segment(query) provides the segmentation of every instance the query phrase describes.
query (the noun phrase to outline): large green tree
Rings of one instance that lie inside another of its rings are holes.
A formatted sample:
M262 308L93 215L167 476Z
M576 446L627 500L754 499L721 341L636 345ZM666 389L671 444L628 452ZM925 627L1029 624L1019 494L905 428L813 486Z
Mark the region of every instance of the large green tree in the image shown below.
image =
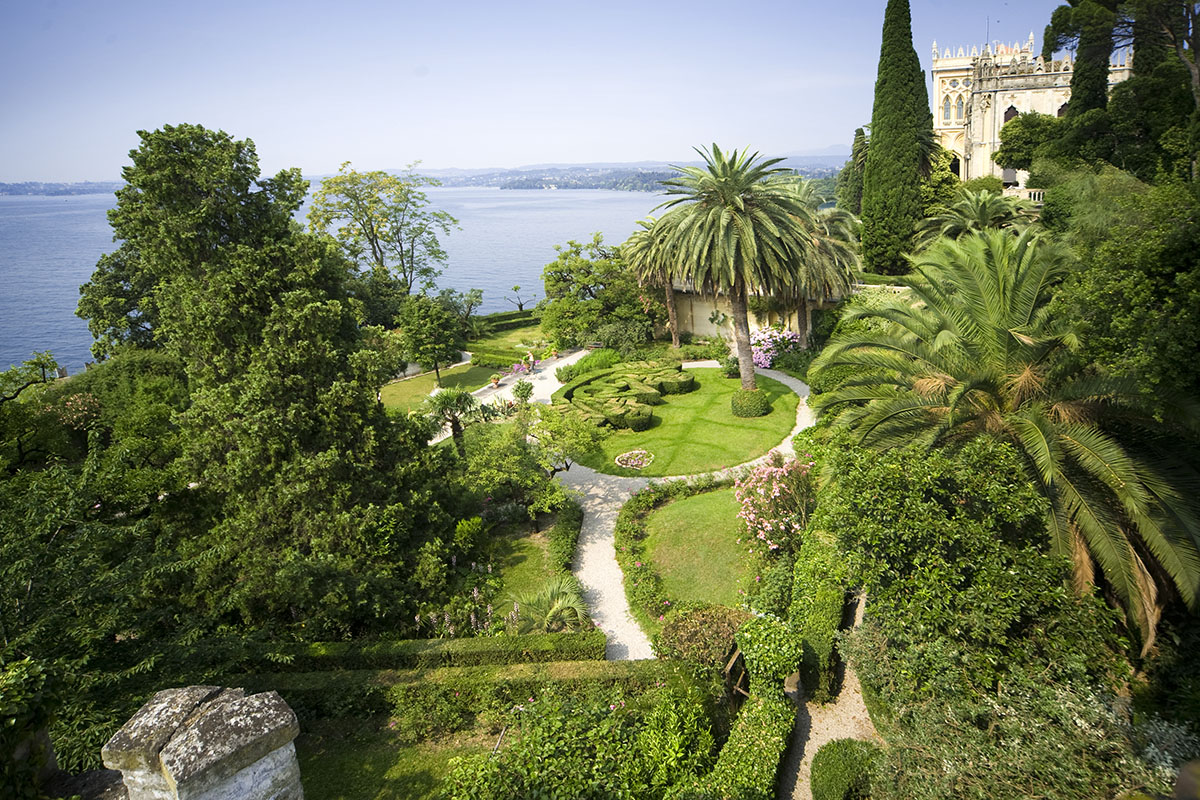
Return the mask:
M670 210L659 221L668 230L666 246L677 255L678 277L710 292L728 295L731 303L735 341L743 389L756 389L746 306L750 294L772 294L798 285L795 269L803 262L814 225L813 210L795 189L795 180L788 169L778 166L782 158L764 159L757 154L734 150L726 153L714 144L710 150L697 149L705 162L705 167L674 167L681 175L664 183L667 194L676 196L662 204Z
M648 340L653 332L652 324L662 309L645 298L634 274L628 269L619 249L605 245L601 234L595 233L589 242L568 241L566 245L555 247L558 256L543 269L545 296L536 308L543 332L560 347L574 346L596 340L617 348L626 342L639 344Z
M862 194L863 254L866 270L884 274L901 274L908 268L903 254L909 249L915 224L922 218L921 192L922 174L931 157L932 119L924 75L912 43L910 9L908 0L889 0L886 8L871 124L871 138L865 162Z
M462 342L462 325L455 316L442 302L422 294L409 297L404 303L398 320L401 346L406 358L420 365L424 370L434 369L437 385L441 387L440 366L457 362Z
M815 401L824 416L833 416L835 426L855 431L863 444L886 449L918 441L929 446L960 446L980 436L993 436L1011 443L1021 455L1027 475L1050 502L1046 522L1055 551L1073 557L1079 587L1090 585L1098 568L1147 648L1153 641L1161 606L1160 589L1176 592L1194 610L1200 588L1200 529L1194 495L1184 489L1169 455L1173 438L1198 424L1191 406L1178 405L1165 411L1166 427L1155 422L1145 397L1131 381L1101 379L1081 370L1071 371L1064 352L1077 348L1078 334L1048 309L1054 287L1072 268L1067 249L1030 228L1024 232L992 231L936 242L913 262L914 274L899 281L908 291L882 308L859 313L886 321L885 329L833 340L814 364L815 372L841 366L857 369L856 376Z
M107 213L120 248L101 259L91 280L82 286L78 314L87 320L96 342L92 349L99 358L109 355L123 343L164 345L174 334L169 325L189 303L188 282L203 281L214 259L237 244L255 248L287 234L308 186L297 169L284 170L273 178L260 178L255 143L191 124L180 124L151 132L138 131L142 144L130 153L132 164L121 171L126 185L117 191L117 205Z
M398 175L381 171L357 172L346 161L335 176L325 179L315 193L308 217L314 231L330 233L336 238L348 257L364 271L395 276L400 293L407 294L432 286L447 258L439 238L457 227L457 220L445 210L432 210L425 188L440 185L436 179L417 174L412 164Z
M1071 81L1071 95L1067 109L1067 117L1079 117L1090 111L1106 108L1110 60L1115 42L1114 33L1118 20L1119 0L1068 0L1068 4L1056 7L1045 30L1043 44L1043 57L1049 61L1054 53L1072 44L1076 52Z

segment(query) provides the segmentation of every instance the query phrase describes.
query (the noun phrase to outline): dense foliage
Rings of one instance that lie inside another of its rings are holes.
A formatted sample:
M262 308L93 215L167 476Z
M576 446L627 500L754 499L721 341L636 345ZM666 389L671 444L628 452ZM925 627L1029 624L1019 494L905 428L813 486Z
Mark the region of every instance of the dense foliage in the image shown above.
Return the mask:
M661 309L657 302L645 295L617 249L605 245L598 232L588 243L569 241L565 246L556 246L558 256L543 271L545 294L536 311L545 334L559 347L576 346L596 341L619 350L635 349L651 339L654 322Z
M870 782L872 763L876 756L878 748L874 743L851 739L837 739L826 743L818 749L813 759L811 769L811 784L813 800L864 800L871 797Z

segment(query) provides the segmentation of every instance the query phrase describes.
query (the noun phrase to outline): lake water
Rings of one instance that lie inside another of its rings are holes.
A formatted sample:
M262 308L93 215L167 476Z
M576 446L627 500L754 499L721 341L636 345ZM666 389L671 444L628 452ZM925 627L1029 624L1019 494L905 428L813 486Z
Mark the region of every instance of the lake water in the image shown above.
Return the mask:
M483 313L516 308L504 298L513 296L512 287L520 284L522 300L542 299L541 269L555 258L554 246L572 239L586 242L596 230L612 245L623 241L664 197L648 193L593 190L502 190L491 188L435 188L428 191L432 206L450 212L463 228L442 239L449 258L438 287L484 290ZM0 196L0 370L27 359L34 350L48 350L73 373L90 360L91 337L85 322L74 315L80 285L89 279L100 255L115 249L105 212L116 202L112 194L62 197Z

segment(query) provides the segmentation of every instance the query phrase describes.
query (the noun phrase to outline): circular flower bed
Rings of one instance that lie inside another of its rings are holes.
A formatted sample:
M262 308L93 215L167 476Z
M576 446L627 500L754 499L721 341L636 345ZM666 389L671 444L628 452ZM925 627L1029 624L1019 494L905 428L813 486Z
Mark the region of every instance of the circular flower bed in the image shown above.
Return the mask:
M653 453L640 449L636 449L617 455L614 460L617 465L624 468L637 469L639 470L649 465L653 461L654 457Z

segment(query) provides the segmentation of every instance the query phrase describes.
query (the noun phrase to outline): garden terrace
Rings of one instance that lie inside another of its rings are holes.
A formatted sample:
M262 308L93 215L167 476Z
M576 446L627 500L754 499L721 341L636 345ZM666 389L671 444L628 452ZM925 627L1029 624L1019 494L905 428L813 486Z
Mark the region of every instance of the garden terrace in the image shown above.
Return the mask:
M731 398L741 384L735 379L725 378L718 368L691 368L682 373L694 377L696 389L685 394L662 395L662 404L652 407L653 414L645 430L617 429L602 441L598 454L581 459L580 463L592 469L614 475L656 477L696 474L742 464L764 454L785 440L794 428L799 397L783 383L761 375L757 377L758 386L770 402L771 410L765 417L737 418L731 414ZM641 470L619 466L614 459L632 450L646 450L653 456ZM562 397L576 385L568 384L556 397Z
M697 388L694 375L682 371L681 365L656 362L632 362L613 369L595 372L573 381L561 390L561 399L557 404L559 408L568 409L599 425L608 425L614 428L642 431L650 427L653 420L652 406L664 404L664 395L689 393Z

